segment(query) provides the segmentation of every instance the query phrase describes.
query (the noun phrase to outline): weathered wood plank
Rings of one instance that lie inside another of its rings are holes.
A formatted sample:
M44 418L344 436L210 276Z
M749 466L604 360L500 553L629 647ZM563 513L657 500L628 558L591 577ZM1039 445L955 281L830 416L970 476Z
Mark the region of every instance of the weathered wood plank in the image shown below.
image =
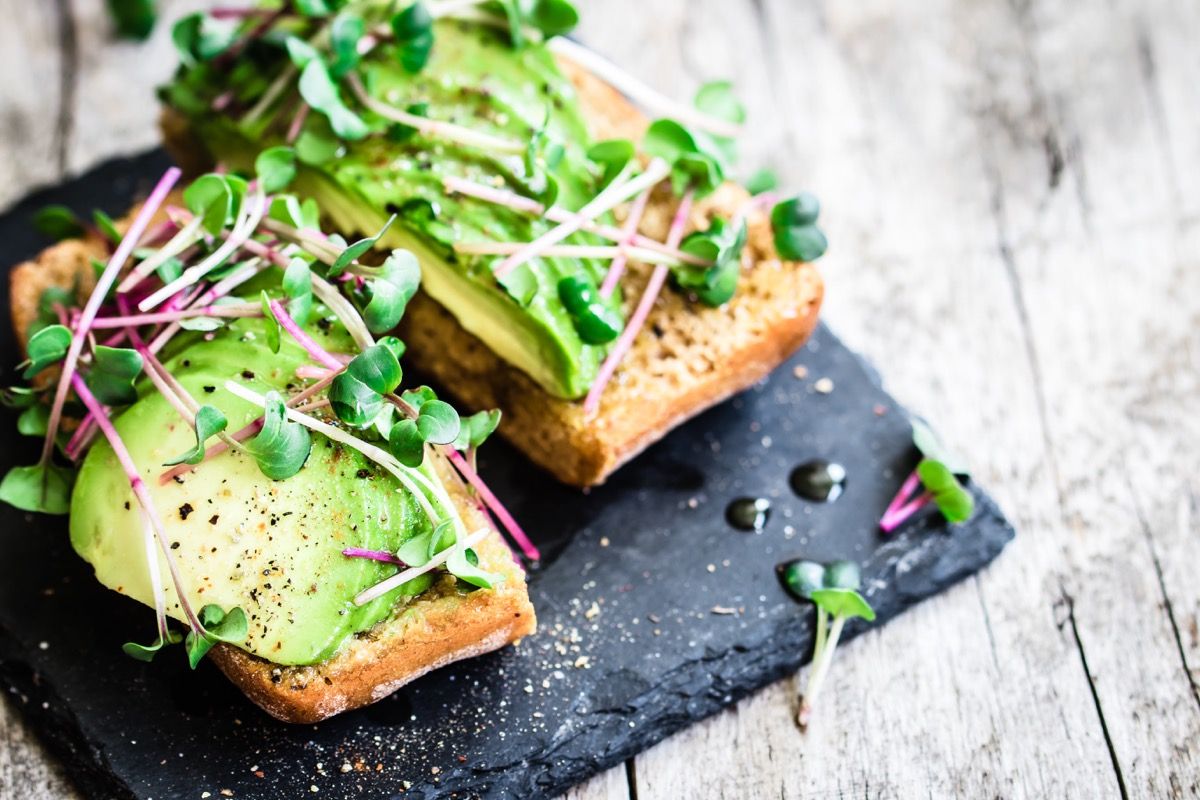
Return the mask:
M17 706L26 701L22 697L5 697L0 702L0 797L22 798L28 800L75 800L79 795L53 757L48 754L19 718Z

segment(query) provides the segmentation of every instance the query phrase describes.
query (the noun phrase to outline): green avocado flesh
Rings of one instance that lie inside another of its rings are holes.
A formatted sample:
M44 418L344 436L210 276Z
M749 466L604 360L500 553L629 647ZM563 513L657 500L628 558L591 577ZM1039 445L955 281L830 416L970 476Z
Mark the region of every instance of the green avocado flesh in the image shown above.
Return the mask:
M554 224L497 205L445 192L442 179L454 175L533 197L542 188L539 176L526 176L523 156L490 152L404 130L362 109L343 83L342 98L371 126L372 134L358 142L337 142L322 114L309 113L295 147L303 164L293 189L316 199L337 230L374 235L392 213L398 219L380 244L413 250L423 267L423 288L502 358L528 374L550 394L565 398L581 398L594 380L608 348L583 343L557 294L557 284L562 277L584 274L597 284L603 279L604 262L569 258L537 258L514 270L500 285L491 272L501 256L456 256L455 242L529 242ZM599 191L598 172L585 155L590 140L571 84L558 70L551 52L537 44L514 49L504 33L480 25L445 21L436 23L433 56L420 74L409 74L400 65L393 44L380 44L364 60L359 72L373 97L401 110L427 103L424 115L520 143L529 143L544 125L546 136L565 147L565 154L552 171L559 188L555 205L576 211ZM280 43L261 42L241 62L255 67L224 72L205 64L185 69L163 92L166 102L190 117L193 131L218 160L247 169L261 148L281 143L298 105L294 85L262 117L246 122L246 112L288 61ZM212 97L233 88L243 107L220 115L210 110ZM599 244L591 234L577 233L566 244ZM619 315L622 301L618 290L606 301Z
M351 600L359 592L395 574L395 566L341 555L342 548L355 547L394 552L408 539L430 529L417 501L394 478L358 453L314 433L311 456L298 474L282 482L265 478L252 458L232 450L204 461L191 473L161 486L162 464L193 447L196 435L153 387L145 386L138 400L114 421L151 494L194 609L213 602L226 610L241 606L249 622L249 636L241 647L252 654L282 665L312 664L331 658L348 638L390 616L396 604L429 588L433 577L429 573L359 608ZM91 449L79 473L72 498L70 524L72 544L105 585L152 607L154 601L146 561L141 513L109 443L101 440ZM231 433L260 416L262 409L233 396L223 386L231 378L263 394L272 389L284 391L298 366L308 361L305 351L286 336L277 355L268 348L262 319L243 319L205 338L196 334L177 337L164 364L198 402L217 406L228 418ZM352 342L337 326L310 326L309 333L330 351L352 352ZM159 562L170 616L183 620L162 553Z

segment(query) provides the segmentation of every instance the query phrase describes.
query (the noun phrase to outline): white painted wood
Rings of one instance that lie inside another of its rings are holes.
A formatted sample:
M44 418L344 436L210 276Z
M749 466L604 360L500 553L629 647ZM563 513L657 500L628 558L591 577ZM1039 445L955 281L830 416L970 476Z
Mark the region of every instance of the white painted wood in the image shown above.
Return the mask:
M663 91L685 98L706 79L733 77L753 120L742 148L746 172L767 163L781 172L787 186L817 191L833 246L821 266L829 284L826 317L841 336L884 368L890 389L960 445L1022 532L994 568L841 649L813 730L802 736L792 724L797 681L787 679L669 741L570 792L572 800L695 797L1190 797L1200 795L1200 595L1195 576L1200 555L1200 216L1199 7L1170 0L1087 2L1060 0L855 0L607 0L586 5L581 37ZM74 11L76 82L59 80L71 56L53 3L23 3L0 30L0 206L36 185L154 141L152 86L169 72L164 25L145 49L109 41L100 0L59 0ZM0 705L0 796L69 797L67 786L8 706ZM64 115L59 86L76 86ZM172 8L194 7L200 0L170 0Z

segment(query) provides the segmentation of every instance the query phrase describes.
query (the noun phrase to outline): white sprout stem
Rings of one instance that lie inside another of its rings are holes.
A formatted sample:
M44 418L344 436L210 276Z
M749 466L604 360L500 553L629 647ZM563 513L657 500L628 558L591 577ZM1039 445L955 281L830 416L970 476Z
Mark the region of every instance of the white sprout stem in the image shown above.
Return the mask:
M183 289L197 283L209 273L222 265L244 245L261 222L267 207L267 199L260 187L255 196L253 206L241 212L239 221L219 248L199 263L185 270L180 277L157 290L138 304L138 309L144 313L150 311Z
M622 228L623 237L617 244L619 252L610 265L599 290L601 297L608 298L620 281L630 256L634 254L632 249L638 233L638 227L645 212L652 189L647 187L635 200L629 211L628 216ZM651 264L643 257L639 258L634 259Z
M454 15L459 13L477 7L488 0L440 0L442 1L430 4L429 11L432 17L437 18Z
M354 340L360 350L364 350L374 344L374 339L361 316L350 302L333 286L318 276L312 275L312 282L313 290L317 298L329 308L338 318Z
M598 410L603 392L621 362L632 346L665 283L669 270L665 265L656 265L633 313L600 368L584 401L584 413L588 417ZM691 207L694 194L690 189L681 200L668 232L667 243L674 248L681 241Z
M824 683L833 660L834 654L846 620L845 616L835 616L829 630L829 635L819 659L815 660L811 666L809 678L801 701L797 721L802 728L807 727L819 693Z
M153 595L156 615L156 624L161 642L166 642L169 631L167 626L165 600L165 595L157 552L156 540L153 526L144 509L139 508L143 522L143 538L148 571Z
M559 257L601 259L617 259L623 257L631 257L635 261L651 264L662 264L674 267L683 263L680 259L648 248L616 245L555 245L543 249L539 255L547 257ZM503 255L517 253L528 246L528 243L514 242L497 242L496 241L456 243L453 247L456 253L467 255Z
M638 78L625 71L603 56L564 37L553 37L548 44L549 49L556 54L566 58L585 68L639 104L653 111L656 115L675 119L684 124L724 137L738 137L742 132L742 126L704 113L689 105L675 100L654 89Z
M118 286L117 293L127 293L171 258L180 254L200 238L200 230L203 220L199 217L193 217L163 246L133 268Z
M436 554L425 564L404 570L358 594L353 600L355 606L362 606L404 584L444 564L454 552L461 548L472 547L485 539L490 532L490 528L482 528L475 531L465 538L457 537L456 545L447 548Z
M119 328L172 322L197 317L215 317L236 318L262 316L261 305L248 303L240 304L194 306L176 311L154 313L135 315L127 315L97 318L91 326L92 330Z
M332 264L339 254L339 250L332 243L310 231L299 229L268 217L263 223L264 228L300 246L325 263ZM278 266L287 267L287 259L281 254L256 242L249 242L246 249L272 259Z
M382 466L389 472L415 497L425 513L435 527L442 519L433 507L428 498L410 475L416 471L403 466L388 453L376 446L363 441L338 428L329 425L285 405L285 415L290 419L333 440L351 447ZM266 398L233 381L226 381L225 388L237 397L266 409Z
M633 167L633 161L627 163L620 174L594 198L586 204L568 220L540 236L522 250L509 256L495 268L494 273L497 278L502 278L516 268L541 254L548 248L577 232L588 222L605 213L631 197L656 184L670 173L670 166L663 159L655 159L642 174L629 181L628 176Z
M546 208L543 204L510 191L492 187L455 177L448 177L443 180L444 187L449 191L507 207L537 216L544 216L552 222L561 223L573 219L576 214L559 207ZM631 243L675 258L681 262L703 267L711 267L713 262L674 248L670 248L661 242L636 232ZM610 225L589 221L581 229L618 243L624 240L625 236L623 229Z
M816 612L816 625L813 661L814 663L822 657L828 631L828 612L823 608L818 606Z
M84 307L64 360L48 420L46 437L39 464L49 464L53 451L64 404L75 374L75 369L91 325L121 270L158 209L182 173L177 167L168 169L150 194L101 274L92 293Z
M366 108L386 119L406 125L416 129L424 136L443 139L464 145L491 151L510 154L523 154L528 146L524 143L487 134L456 124L432 119L403 111L372 97L356 74L352 73L346 77L352 91Z
M201 303L209 303L228 294L234 289L252 278L269 265L258 258L247 261L232 273L204 292L199 295L190 303L189 308ZM181 329L180 323L176 321L171 323L153 338L149 345L150 351L156 353Z
M266 112L288 87L291 82L298 76L298 69L290 62L277 78L267 89L259 100L246 114L243 119L244 123L252 122Z

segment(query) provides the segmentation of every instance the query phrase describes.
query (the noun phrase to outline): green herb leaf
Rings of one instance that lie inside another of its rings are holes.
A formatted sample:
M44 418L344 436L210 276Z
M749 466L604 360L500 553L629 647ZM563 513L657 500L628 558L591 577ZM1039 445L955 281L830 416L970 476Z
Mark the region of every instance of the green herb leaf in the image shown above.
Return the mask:
M442 445L453 443L458 436L461 425L459 416L452 406L442 400L429 400L422 405L416 423L418 431L426 442Z
M814 590L811 594L811 599L816 605L835 617L850 618L862 618L869 622L875 620L875 612L867 601L857 591L850 589L828 588Z
M202 226L209 234L216 235L223 230L233 214L233 188L224 176L213 173L209 173L198 178L184 190L183 197L186 207L194 214L202 218Z
M203 13L193 13L178 20L172 28L171 37L184 65L189 66L208 61L223 53L234 41L237 35L235 26L220 23Z
M133 642L128 642L122 645L122 649L125 654L137 660L145 662L151 662L159 650L167 646L177 644L184 639L183 635L177 631L169 630L165 641L161 636L153 643L149 645L144 645Z
M34 404L25 409L18 417L17 424L18 431L21 435L39 437L44 437L48 430L49 408L42 404Z
M501 412L497 410L485 410L461 419L461 426L458 436L455 440L453 446L460 451L466 451L471 448L479 448L497 428L501 419Z
M925 489L932 494L935 503L945 518L951 523L967 521L974 513L974 500L972 495L959 481L952 470L941 462L925 458L918 464L917 473L920 480Z
M680 244L680 250L713 262L713 266L707 268L684 264L673 268L673 275L680 286L695 293L699 299L707 305L717 307L729 301L735 293L741 266L741 256L747 240L747 230L743 220L735 226L718 217L713 217L708 231L690 233Z
M756 171L747 178L744 183L745 189L752 195L758 195L777 188L779 181L778 176L770 169L763 168Z
M406 71L414 74L421 71L427 63L431 53L434 41L432 18L424 4L418 0L392 16L391 25L397 47L397 53L401 64Z
M205 455L205 445L208 439L226 429L228 423L226 418L220 410L213 406L205 404L199 408L195 416L195 426L196 444L192 449L171 460L164 462L164 466L172 466L182 463L193 465L201 463Z
M813 591L825 588L825 578L826 570L825 566L817 562L808 560L796 560L786 564L781 568L780 575L785 587L796 599L811 600Z
M40 233L56 241L81 237L85 232L84 224L72 210L63 205L49 205L42 208L35 213L32 222L35 229Z
M155 6L155 0L108 0L108 6L119 36L132 39L141 40L148 38L155 24L157 16Z
M143 358L136 350L96 345L93 351L93 365L86 377L88 387L102 403L112 406L131 404L137 400L137 393L134 382L143 369Z
M283 190L289 185L296 175L296 154L292 148L284 146L275 146L262 151L257 157L255 163L256 174L264 192L272 194Z
M57 515L67 514L69 510L71 490L74 479L74 471L51 464L11 468L0 483L0 500L22 510Z
M29 339L26 349L28 355L22 376L25 380L29 380L49 366L63 359L69 349L72 339L72 334L68 328L60 324L53 324L40 329Z
M299 82L299 90L302 97L313 109L319 112L327 118L334 132L339 138L352 141L361 140L368 135L369 129L365 122L344 104L339 91L323 61L319 58L312 58L302 70Z
M276 391L266 394L266 405L262 430L246 444L247 451L253 456L264 475L273 480L283 480L294 475L303 467L311 450L311 437L307 428L286 418L284 401Z
M365 23L362 17L345 11L336 16L330 26L330 38L334 59L329 68L331 76L336 79L345 75L357 67L360 60L358 45L365 32Z
M419 287L421 278L419 262L410 251L396 249L380 268L360 271L367 278L366 289L369 300L361 310L364 321L372 333L382 333L393 329L400 321L410 301Z
M203 635L197 635L196 631L189 631L185 641L189 664L193 670L217 642L225 642L236 645L243 645L248 634L248 622L242 609L234 607L227 614L217 605L211 604L203 607L198 615L204 630Z
M425 439L419 431L415 420L405 418L400 420L393 425L389 434L388 443L389 452L402 464L411 468L416 468L420 466L423 460ZM400 557L408 563L412 563L402 555Z
M339 276L359 258L371 249L386 232L395 220L397 215L393 214L385 223L381 230L375 236L362 239L344 248L331 266L327 277L332 278Z

